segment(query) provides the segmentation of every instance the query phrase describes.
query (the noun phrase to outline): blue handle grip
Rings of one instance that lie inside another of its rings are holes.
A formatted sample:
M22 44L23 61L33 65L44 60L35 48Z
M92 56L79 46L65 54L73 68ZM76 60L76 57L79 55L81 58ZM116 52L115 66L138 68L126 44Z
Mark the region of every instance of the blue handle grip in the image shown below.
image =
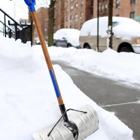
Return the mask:
M35 0L24 0L26 4L27 4L30 9L31 12L35 11L35 7L33 6L37 3L36 2Z

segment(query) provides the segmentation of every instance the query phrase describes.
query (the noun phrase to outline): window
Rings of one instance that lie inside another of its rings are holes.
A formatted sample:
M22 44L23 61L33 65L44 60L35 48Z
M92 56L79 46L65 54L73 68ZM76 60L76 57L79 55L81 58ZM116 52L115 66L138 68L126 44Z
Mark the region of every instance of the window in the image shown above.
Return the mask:
M80 27L81 29L83 24L81 22Z
M78 2L75 6L75 8L78 8Z
M119 8L120 6L120 0L116 0L116 8Z
M74 8L72 5L70 8L70 10L71 12Z
M79 20L78 19L78 14L75 14L75 21Z
M84 3L84 2L82 0L81 5L82 8Z
M130 12L130 18L134 19L135 17L135 12L133 11L134 12Z
M104 5L102 5L102 11L104 11Z
M113 22L113 27L117 26L119 23L116 21Z
M71 14L70 18L70 22L74 21L73 20L73 16Z
M83 17L83 12L81 12L80 15L80 19L84 18Z
M106 3L104 6L105 11L107 11L107 9L108 5Z
M75 24L74 27L76 30L78 28L77 24Z
M99 7L99 11L102 13L103 12L105 7L104 6L102 3Z
M132 5L135 4L135 0L131 0L131 3Z
M102 12L102 5L99 6L99 11Z

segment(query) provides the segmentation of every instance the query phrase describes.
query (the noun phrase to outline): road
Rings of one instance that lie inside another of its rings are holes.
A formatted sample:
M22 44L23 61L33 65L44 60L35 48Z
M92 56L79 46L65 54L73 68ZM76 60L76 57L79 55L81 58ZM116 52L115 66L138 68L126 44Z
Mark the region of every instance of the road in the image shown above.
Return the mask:
M113 112L115 112L115 115L130 128L133 130L133 135L135 139L136 140L140 140L140 101L139 103L140 97L140 90L127 86L123 84L119 81L115 81L105 78L94 75L83 71L72 67L70 66L66 63L62 61L53 61L53 64L57 64L61 66L64 71L69 75L77 87L82 90L85 94L93 100L100 106L106 110Z

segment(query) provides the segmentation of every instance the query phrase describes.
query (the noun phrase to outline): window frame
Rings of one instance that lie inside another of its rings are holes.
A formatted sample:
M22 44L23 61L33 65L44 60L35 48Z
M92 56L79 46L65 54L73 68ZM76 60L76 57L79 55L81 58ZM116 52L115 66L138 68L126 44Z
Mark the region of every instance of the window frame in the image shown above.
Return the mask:
M133 12L130 12L130 18L133 19L135 18L135 11L131 11Z
M135 5L136 4L136 0L131 0L130 3L131 5Z
M120 0L116 0L116 9L120 8Z

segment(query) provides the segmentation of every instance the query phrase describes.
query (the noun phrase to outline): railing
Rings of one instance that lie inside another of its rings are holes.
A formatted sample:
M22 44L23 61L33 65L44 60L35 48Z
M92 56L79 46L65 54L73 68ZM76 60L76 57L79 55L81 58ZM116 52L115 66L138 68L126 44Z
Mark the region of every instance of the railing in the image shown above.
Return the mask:
M28 24L24 23L20 24L22 23L19 23L16 21L11 17L4 11L0 8L0 12L3 13L4 17L3 21L0 20L0 22L3 26L4 27L3 30L3 34L6 38L7 35L10 39L12 37L16 39L14 40L21 39L22 42L25 43L28 41L31 41L31 45L32 43L32 23L29 24L28 22Z

